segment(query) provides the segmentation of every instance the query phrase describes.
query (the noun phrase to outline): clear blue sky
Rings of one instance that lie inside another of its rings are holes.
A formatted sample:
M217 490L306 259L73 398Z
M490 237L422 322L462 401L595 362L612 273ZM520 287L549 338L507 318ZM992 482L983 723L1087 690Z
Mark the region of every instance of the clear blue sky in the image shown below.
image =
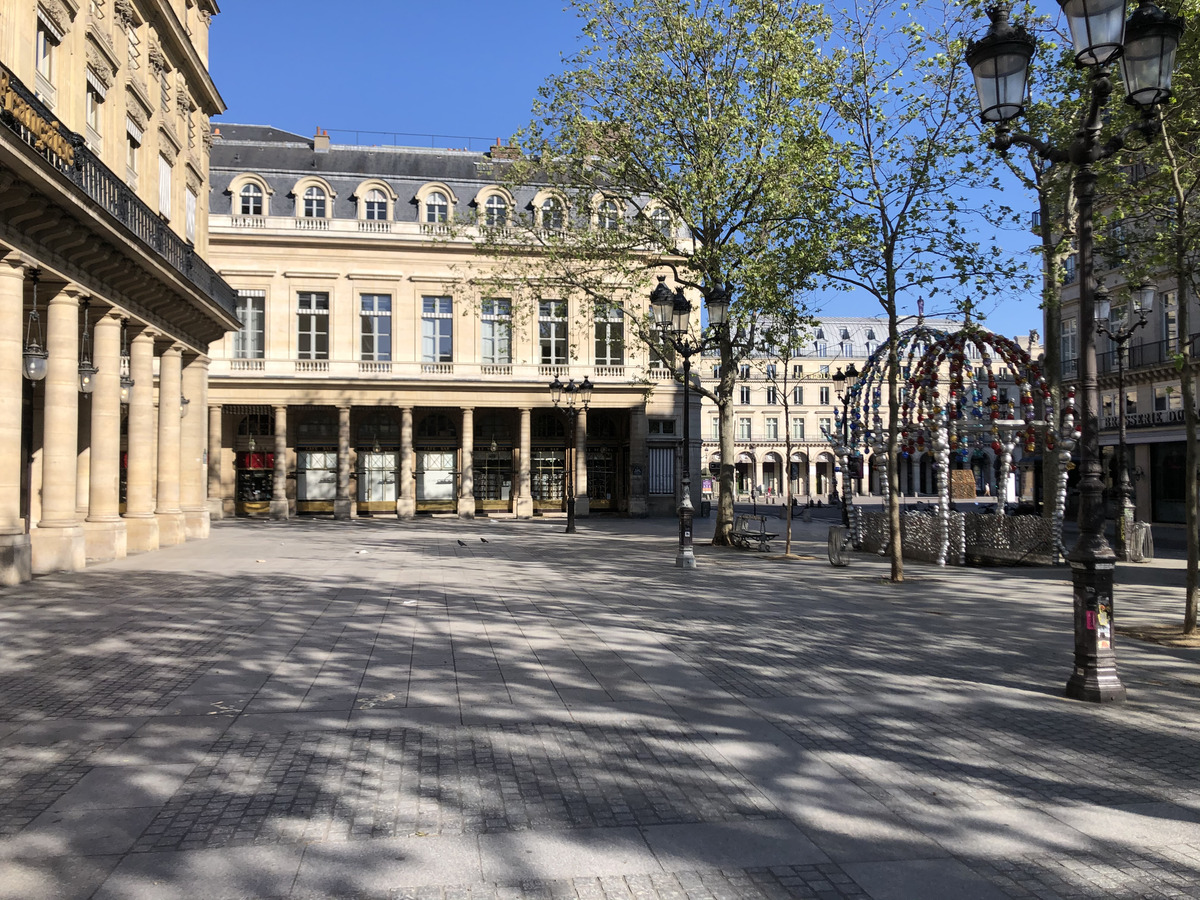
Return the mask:
M485 149L494 138L506 138L528 122L533 98L546 77L560 69L560 58L576 49L580 20L558 0L340 0L331 16L329 3L315 0L221 0L222 13L213 19L210 47L210 70L229 110L213 123L266 124L311 137L318 127L329 130L335 143L354 143L355 137L337 130L362 132L359 142L466 147ZM1021 296L986 314L988 327L1012 337L1042 326L1036 299ZM872 299L832 293L825 311L829 314L875 316L882 311ZM1017 245L1031 246L1035 238L1015 237ZM381 132L408 135L393 139L364 132Z

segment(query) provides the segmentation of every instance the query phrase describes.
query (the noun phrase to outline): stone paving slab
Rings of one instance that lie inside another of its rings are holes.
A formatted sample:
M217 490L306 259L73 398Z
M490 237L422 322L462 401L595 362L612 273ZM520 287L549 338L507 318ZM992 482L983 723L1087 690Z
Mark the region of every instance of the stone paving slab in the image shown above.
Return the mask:
M861 556L846 570L824 564L824 524L797 529L797 561L697 546L698 570L674 569L674 522L588 519L569 537L559 523L438 520L213 524L213 538L0 591L0 897L133 898L619 898L1123 898L1199 896L1200 874L1200 653L1121 642L1117 650L1131 702L1108 708L1062 700L1071 652L1069 576L1060 570L956 570L910 565L904 585L885 584L883 561ZM1182 575L1177 566L1118 566L1117 616L1164 622L1180 612Z

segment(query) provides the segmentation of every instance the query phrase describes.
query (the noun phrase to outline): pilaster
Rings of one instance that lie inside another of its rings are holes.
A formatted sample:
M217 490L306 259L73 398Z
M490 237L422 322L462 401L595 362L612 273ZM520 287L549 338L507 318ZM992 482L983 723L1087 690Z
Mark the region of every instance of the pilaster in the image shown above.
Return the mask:
M473 457L474 439L473 408L466 407L461 409L461 473L459 494L457 502L457 511L461 518L475 518L475 501L473 489Z
M290 511L287 493L287 406L278 406L274 408L275 418L273 482L272 498L269 511L270 518L279 521L289 520Z
M119 513L120 443L121 402L120 397L120 351L121 319L115 312L109 312L97 321L94 332L95 362L98 371L95 377L95 389L90 400L90 469L88 483L87 517L85 522L86 554L88 560L108 560L126 557L127 539L126 525Z
M23 297L26 268L24 260L14 254L7 254L0 262L0 586L11 586L30 580L32 576L30 539L21 512L22 473L25 466L22 450L23 406L24 388L22 370L24 323Z
M533 504L531 492L531 408L519 408L519 453L517 463L517 495L515 513L518 518L531 518L533 514Z
M397 516L402 519L412 519L415 515L415 492L413 436L413 411L411 407L403 407L401 411L401 438L399 484L399 495L397 501Z
M349 406L341 406L338 410L338 424L337 491L334 506L334 518L338 520L348 520L354 516L353 503L350 494L351 451L350 438L351 410Z
M184 516L180 504L180 463L182 396L182 344L176 342L169 345L160 356L159 375L157 485L155 514L159 524L159 546L173 546L185 542Z
M222 464L222 434L223 428L222 407L219 403L208 407L207 412L209 421L207 439L207 504L210 520L219 520L224 518L224 503L221 474Z
M134 382L130 392L127 429L127 475L125 520L128 552L144 552L159 549L159 529L155 511L154 463L157 452L157 433L154 403L154 383L153 366L155 333L144 329L132 338L130 345L130 375Z

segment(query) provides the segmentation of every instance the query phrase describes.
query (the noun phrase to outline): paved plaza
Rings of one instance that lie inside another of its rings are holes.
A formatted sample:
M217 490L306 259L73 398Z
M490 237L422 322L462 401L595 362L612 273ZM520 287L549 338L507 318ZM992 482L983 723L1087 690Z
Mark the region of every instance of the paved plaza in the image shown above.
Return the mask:
M1067 570L958 570L911 564L904 585L887 585L884 560L860 556L845 570L827 565L824 523L797 523L796 560L710 547L711 522L698 522L697 571L674 568L674 522L591 518L565 536L561 522L436 519L214 523L212 538L0 591L0 898L127 900L254 898L583 898L850 898L934 900L1200 897L1200 652L1117 641L1128 704L1102 707L1062 699L1073 647ZM1117 626L1177 622L1182 614L1181 562L1118 567Z

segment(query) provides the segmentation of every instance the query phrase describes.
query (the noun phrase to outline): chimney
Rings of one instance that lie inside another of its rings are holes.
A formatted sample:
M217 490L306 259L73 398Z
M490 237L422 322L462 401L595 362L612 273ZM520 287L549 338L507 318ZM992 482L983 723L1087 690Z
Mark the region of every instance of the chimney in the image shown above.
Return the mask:
M318 127L314 139L313 146L314 152L328 152L330 148L330 139L327 132Z
M498 137L492 146L489 151L490 158L497 159L513 160L521 158L520 150L510 142L507 146L502 144Z

